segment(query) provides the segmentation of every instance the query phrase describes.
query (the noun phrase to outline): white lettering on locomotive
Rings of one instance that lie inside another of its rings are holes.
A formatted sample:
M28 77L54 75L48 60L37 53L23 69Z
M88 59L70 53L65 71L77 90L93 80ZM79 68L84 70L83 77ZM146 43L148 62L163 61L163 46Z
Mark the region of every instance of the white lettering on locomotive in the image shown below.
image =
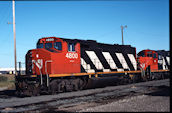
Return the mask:
M46 39L46 41L54 41L54 39L53 38L50 38Z
M78 58L78 54L76 53L66 53L65 57L66 55L66 58L73 59L77 59Z

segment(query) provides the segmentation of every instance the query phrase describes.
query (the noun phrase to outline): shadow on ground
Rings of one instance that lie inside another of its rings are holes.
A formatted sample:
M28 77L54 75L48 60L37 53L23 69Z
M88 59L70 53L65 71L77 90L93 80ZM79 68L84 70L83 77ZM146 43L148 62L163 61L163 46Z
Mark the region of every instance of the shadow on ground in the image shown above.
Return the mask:
M17 97L15 93L15 90L2 90L4 91L0 91L0 98L11 98L9 97L13 98L11 97Z
M147 93L144 95L155 96L170 96L170 87L168 86L163 86L165 85L156 87L157 89L157 91L151 93Z
M102 88L108 86L113 86L118 85L119 81L120 80L116 77L104 77L102 78L93 78L89 79L87 88L89 89L96 88Z

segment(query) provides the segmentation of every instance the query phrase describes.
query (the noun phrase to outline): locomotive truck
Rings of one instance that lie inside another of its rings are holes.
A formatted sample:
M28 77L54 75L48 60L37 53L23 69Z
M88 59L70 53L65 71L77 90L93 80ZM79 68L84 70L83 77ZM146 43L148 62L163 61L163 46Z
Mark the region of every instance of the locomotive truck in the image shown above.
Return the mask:
M72 39L53 37L45 37L38 40L36 49L29 50L26 55L26 75L16 75L16 90L18 94L26 95L30 96L34 95L38 95L42 92L50 93L53 94L61 92L69 91L73 91L85 89L88 85L89 79L93 78L115 76L118 78L121 83L128 83L149 80L158 79L163 78L168 76L169 69L170 63L169 55L169 51L159 51L149 50L149 49L141 51L136 55L136 48L129 45L107 44L103 43L99 43L94 40L86 40Z

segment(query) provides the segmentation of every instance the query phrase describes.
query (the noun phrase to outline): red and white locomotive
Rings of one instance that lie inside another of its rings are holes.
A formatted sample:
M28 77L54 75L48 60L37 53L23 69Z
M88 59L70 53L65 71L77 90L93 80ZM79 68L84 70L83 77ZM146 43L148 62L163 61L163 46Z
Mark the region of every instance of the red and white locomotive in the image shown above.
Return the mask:
M92 77L98 77L117 76L121 79L124 79L128 81L135 81L139 79L151 79L156 78L154 73L161 75L168 72L169 67L170 63L169 58L169 51L163 51L144 50L136 54L136 48L129 45L107 44L102 43L98 43L93 40L87 40L69 39L53 37L47 37L45 38L41 38L37 43L37 48L28 51L26 55L26 75L18 75L16 78L17 82L16 84L16 88L19 93L23 93L27 95L36 95L43 91L53 93L60 92L77 90L82 89L87 86L88 80Z
M56 74L75 73L79 73L80 71L80 44L78 43L68 43L62 39L58 38L51 37L49 38L44 38L39 40L37 44L37 49L29 50L26 56L26 73L28 74L37 75Z

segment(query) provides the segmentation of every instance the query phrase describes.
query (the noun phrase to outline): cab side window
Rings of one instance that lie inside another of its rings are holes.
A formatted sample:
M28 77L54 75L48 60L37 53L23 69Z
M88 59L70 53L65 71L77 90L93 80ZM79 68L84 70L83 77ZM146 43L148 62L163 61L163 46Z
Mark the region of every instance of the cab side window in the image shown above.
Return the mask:
M62 43L60 42L55 42L54 44L54 48L58 50L62 50Z
M153 55L153 58L157 58L155 52Z
M73 52L75 51L75 44L73 43L68 43L68 51Z

